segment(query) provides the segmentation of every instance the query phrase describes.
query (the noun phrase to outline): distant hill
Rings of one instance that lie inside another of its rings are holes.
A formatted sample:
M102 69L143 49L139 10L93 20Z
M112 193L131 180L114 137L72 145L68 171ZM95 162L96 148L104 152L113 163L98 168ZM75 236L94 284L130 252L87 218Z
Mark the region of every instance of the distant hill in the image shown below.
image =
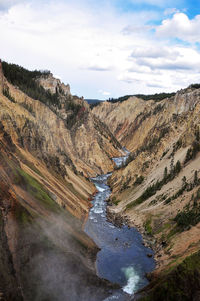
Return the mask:
M163 93L147 94L141 94L127 95L116 98L110 98L109 97L108 102L114 103L121 102L128 100L131 97L136 96L134 97L140 98L146 101L151 100L153 100L157 102L161 101L161 100L175 96L176 93L175 92L169 93L161 92ZM200 84L196 83L195 84L191 84L188 88L194 90L194 89L198 89L200 88Z
M84 100L88 102L88 104L96 104L101 102L104 100L94 99L86 99Z
M152 100L152 99L158 102L166 98L169 98L175 95L175 93L155 93L157 94L152 94L148 95L142 94L126 95L118 98L110 98L108 101L112 103L121 102L125 101L129 98L134 96L142 99L148 101L148 100Z

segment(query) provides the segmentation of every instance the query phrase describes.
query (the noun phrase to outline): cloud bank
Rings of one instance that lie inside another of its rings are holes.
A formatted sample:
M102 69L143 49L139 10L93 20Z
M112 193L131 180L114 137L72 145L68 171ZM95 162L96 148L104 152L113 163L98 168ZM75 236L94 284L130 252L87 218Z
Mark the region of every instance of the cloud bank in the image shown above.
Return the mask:
M1 58L10 62L17 63L31 69L49 69L55 74L59 74L65 83L71 83L72 93L89 98L99 98L116 97L120 95L139 93L152 93L164 91L174 91L195 82L199 82L200 51L198 45L200 38L199 28L200 24L200 15L196 15L192 18L188 17L187 13L175 8L175 0L171 7L166 7L166 1L150 0L145 0L141 2L151 6L139 9L133 6L133 9L126 10L116 5L121 0L92 2L90 0L74 1L61 0L55 1L27 1L11 0L7 1L0 1L0 8L3 9L0 14ZM124 4L131 1L126 0ZM138 1L133 1L136 5ZM152 9L153 5L157 9Z

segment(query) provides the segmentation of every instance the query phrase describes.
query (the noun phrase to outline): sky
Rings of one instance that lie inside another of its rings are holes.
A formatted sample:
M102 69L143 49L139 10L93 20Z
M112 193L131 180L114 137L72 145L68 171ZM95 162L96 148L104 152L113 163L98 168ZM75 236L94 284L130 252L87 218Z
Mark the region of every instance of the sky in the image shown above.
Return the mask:
M186 87L192 83L200 83L200 0L74 0L0 0L0 56L2 60L20 65L30 70L49 70L64 83L70 83L72 94L87 98L108 99L130 94L147 94L176 91Z

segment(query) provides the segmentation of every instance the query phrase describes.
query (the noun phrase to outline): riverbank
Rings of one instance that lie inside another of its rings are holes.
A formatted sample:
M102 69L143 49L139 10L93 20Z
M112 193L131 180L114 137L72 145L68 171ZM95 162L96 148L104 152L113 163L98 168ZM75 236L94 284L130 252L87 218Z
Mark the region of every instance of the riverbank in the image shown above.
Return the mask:
M123 215L123 213L116 213L112 211L111 206L111 202L108 198L107 204L108 202L107 211L107 220L111 223L112 223L117 227L121 227L125 225L129 228L136 228L142 236L144 246L150 248L154 251L154 258L156 265L155 269L159 268L161 264L160 260L159 253L163 248L163 247L162 243L159 243L154 236L147 234L144 227L136 225L132 222L130 220L127 215ZM151 279L151 275L149 273L148 278Z
M109 197L111 192L109 187L107 184L107 180L110 174L104 175L92 179L98 191L92 202L93 206L90 211L88 219L85 226L85 231L93 240L101 250L98 252L96 261L97 275L114 283L118 283L123 289L119 295L119 291L113 295L118 300L126 300L125 295L129 300L131 295L148 284L146 274L150 272L154 269L155 265L153 257L153 251L147 247L145 245L139 232L135 228L131 228L126 225L116 226L107 220L107 203L106 201Z

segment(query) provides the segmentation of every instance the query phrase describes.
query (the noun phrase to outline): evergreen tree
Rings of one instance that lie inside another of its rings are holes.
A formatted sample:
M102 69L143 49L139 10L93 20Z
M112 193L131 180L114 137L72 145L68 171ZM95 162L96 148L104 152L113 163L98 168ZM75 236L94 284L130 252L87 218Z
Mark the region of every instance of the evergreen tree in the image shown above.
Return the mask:
M180 172L181 168L181 164L179 160L178 160L175 167L175 173L178 174Z
M168 175L168 171L166 166L164 170L164 175L163 176L164 180L166 180Z
M199 181L198 178L198 176L197 169L194 174L194 185L197 186Z
M187 181L186 176L183 176L182 181L182 188L185 189L187 185Z

